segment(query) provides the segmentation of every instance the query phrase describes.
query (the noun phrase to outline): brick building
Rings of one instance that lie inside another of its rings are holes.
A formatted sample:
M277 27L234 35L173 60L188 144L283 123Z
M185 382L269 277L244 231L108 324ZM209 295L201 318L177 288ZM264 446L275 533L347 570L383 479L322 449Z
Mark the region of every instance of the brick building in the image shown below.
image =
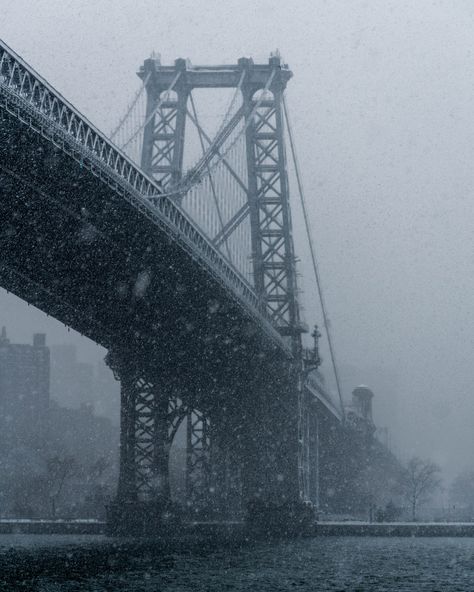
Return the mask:
M33 335L33 344L21 344L11 343L7 336L6 328L3 327L0 336L0 449L13 446L26 446L30 448L41 448L44 444L47 437L47 431L50 387L50 354L49 349L46 345L46 335L39 333Z

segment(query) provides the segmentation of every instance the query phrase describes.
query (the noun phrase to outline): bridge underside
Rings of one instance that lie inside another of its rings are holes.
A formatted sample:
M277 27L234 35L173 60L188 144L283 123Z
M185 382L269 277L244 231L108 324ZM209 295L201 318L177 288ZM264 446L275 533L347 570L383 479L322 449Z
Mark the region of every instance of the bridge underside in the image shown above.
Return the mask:
M170 443L182 418L188 417L188 495L195 508L210 492L215 507L229 507L229 499L239 499L240 508L254 498L269 499L276 504L298 500L296 379L287 353L273 342L241 305L208 270L139 211L68 154L15 117L0 109L0 285L108 349L111 366L122 383L121 470L118 501L122 504L153 503L167 498L167 465Z
M139 211L65 153L15 119L0 112L0 179L2 228L0 237L2 250L1 275L3 286L107 348L123 344L132 351L144 353L143 362L148 361L151 369L172 359L174 372L205 382L229 369L233 374L243 360L251 362L256 351L262 352L263 363L286 358L265 337L256 324L213 277ZM192 349L201 355L194 357L187 355Z

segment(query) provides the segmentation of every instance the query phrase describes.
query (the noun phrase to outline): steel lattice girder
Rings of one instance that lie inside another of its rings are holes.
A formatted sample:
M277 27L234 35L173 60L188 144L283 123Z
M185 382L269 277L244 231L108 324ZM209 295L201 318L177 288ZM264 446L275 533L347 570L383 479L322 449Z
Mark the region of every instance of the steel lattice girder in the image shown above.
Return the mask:
M175 396L168 397L152 384L141 379L136 382L135 416L135 463L137 488L139 497L144 499L155 498L156 496L169 497L169 452L175 435L186 414L186 408L181 399Z
M180 424L185 417L187 409L181 398L164 388L159 388L156 384L137 375L133 367L109 352L106 359L114 374L121 382L121 447L118 498L127 501L133 500L148 501L159 499L169 500L169 453L172 443Z
M156 89L148 84L147 89L147 118L152 117L145 127L141 163L142 169L151 176L165 189L177 183L182 175L182 163L184 147L184 130L186 115L186 106L187 96L181 92L176 96L176 100L169 100L161 103L158 109L155 108L160 100L160 95L165 89Z
M247 129L247 154L249 166L249 201L251 212L255 284L259 292L266 302L270 313L278 327L289 327L296 332L299 324L294 249L291 236L291 224L289 204L288 184L282 126L281 99L282 89L273 89L272 99L265 99L255 111L257 100L248 93L246 98L247 102L247 113L254 113Z
M147 382L142 379L138 379L135 384L136 393L135 396L135 453L136 485L140 496L147 497L152 496L154 492L155 486L154 482L155 478L154 471L154 439L155 433L154 414L154 407L155 399L153 385Z
M154 117L153 142L151 157L151 165L147 160L147 155L145 150L143 151L142 168L150 174L164 187L168 187L171 182L173 174L173 166L176 141L175 137L177 114L177 101L173 103L161 106L156 113Z
M190 507L197 510L206 508L207 504L210 487L211 473L211 429L210 420L200 410L194 409L189 409L187 417L187 456L186 479L186 492L187 502Z

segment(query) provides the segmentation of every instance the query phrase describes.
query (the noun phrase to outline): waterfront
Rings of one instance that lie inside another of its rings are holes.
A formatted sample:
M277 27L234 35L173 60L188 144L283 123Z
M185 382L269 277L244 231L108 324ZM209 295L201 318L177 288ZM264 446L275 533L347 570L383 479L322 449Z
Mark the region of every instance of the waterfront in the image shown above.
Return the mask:
M41 537L14 535L0 538L2 590L24 590L30 592L116 592L211 592L232 591L281 592L291 590L306 592L322 591L375 592L395 591L400 592L471 592L474 588L474 538L443 538L325 537L267 543L260 542L222 548L195 545L168 551L162 542L154 546L148 542L119 544L103 537Z

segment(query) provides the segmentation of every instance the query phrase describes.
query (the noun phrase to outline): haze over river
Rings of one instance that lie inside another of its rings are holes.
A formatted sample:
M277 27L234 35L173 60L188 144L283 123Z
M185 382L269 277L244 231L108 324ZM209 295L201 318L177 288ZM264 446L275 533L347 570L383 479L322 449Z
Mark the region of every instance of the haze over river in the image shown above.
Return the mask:
M39 536L14 535L0 537L0 590L24 590L30 592L124 591L131 592L213 592L233 591L280 592L286 591L317 592L327 591L354 592L414 591L419 592L472 592L474 588L474 538L393 538L325 537L268 543L249 544L244 547L182 550L176 551L150 547L148 543L129 543L130 548L121 547L105 537Z

